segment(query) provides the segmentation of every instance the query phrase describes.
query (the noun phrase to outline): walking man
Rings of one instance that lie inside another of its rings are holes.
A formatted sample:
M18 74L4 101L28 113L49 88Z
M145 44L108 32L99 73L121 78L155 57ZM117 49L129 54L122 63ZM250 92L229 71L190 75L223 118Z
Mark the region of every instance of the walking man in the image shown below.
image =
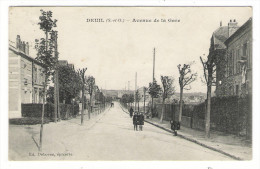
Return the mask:
M133 108L131 107L129 111L130 112L130 116L132 119L133 113Z
M144 115L141 113L139 116L139 128L141 132L143 130L144 120Z

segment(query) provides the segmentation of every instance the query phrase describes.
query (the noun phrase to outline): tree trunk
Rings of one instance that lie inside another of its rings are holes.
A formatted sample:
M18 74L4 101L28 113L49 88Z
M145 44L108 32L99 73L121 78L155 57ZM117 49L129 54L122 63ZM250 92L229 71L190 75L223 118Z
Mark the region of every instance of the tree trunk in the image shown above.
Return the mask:
M207 104L205 116L205 132L206 138L209 138L210 136L210 121L211 105L211 93L212 83L213 77L212 78L213 70L212 68L208 68L208 76L207 91Z
M154 101L152 96L152 100L151 111L151 119L153 116L153 109Z
M163 98L162 111L160 120L161 124L163 122L163 118L165 110L165 98Z
M82 104L81 117L81 125L83 125L84 121L84 102L85 104L84 97L84 85L83 83L82 92Z
M42 144L43 130L44 116L45 104L44 106L45 102L46 87L47 83L47 77L45 73L45 78L43 92L43 100L42 113L41 120L40 135L40 141L39 150L42 151ZM46 52L48 49L48 31L45 32L46 38Z
M178 119L181 124L182 115L183 101L182 102L183 98L183 87L181 87L180 90L180 97L179 110L179 118Z
M90 111L88 111L88 117L90 120L90 113L92 113L92 95L90 95Z
M44 117L45 105L45 99L46 91L47 77L45 77L45 79L43 91L43 101L41 119L40 135L40 140L39 151L42 151L42 144L43 130Z
M209 86L207 86L207 103L205 117L205 130L206 138L209 138L210 136L210 118L211 102L211 85Z

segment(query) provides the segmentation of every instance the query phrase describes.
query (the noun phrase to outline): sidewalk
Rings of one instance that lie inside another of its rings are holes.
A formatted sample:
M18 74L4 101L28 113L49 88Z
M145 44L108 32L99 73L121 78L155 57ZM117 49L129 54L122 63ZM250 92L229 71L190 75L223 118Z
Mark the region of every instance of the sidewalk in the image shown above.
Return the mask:
M251 160L252 158L252 147L251 143L249 143L243 138L233 135L226 134L221 132L213 131L211 131L211 134L210 139L206 139L205 136L205 132L203 131L185 127L181 125L181 130L178 130L178 136L207 148L221 153L233 158L233 159L240 160ZM170 127L170 123L167 121L162 122L164 123L160 123L158 118L153 118L151 119L145 119L145 122L149 123L153 125L169 132L173 132L172 131ZM126 109L122 107L122 108L127 114L128 112Z
M81 136L96 124L109 110L108 108L101 113L95 112L91 113L91 119L88 119L88 115L86 111L84 114L84 123L85 124L81 125L81 117L80 115L75 118L68 120L63 120L57 123L51 122L44 125L43 134L43 149L42 151L43 155L37 155L38 153L39 136L40 126L39 124L35 125L9 125L9 160L63 160L70 160L78 157L72 153L72 145L76 144L77 140L82 140ZM62 154L64 155L56 155L58 154ZM72 156L69 155L72 154Z

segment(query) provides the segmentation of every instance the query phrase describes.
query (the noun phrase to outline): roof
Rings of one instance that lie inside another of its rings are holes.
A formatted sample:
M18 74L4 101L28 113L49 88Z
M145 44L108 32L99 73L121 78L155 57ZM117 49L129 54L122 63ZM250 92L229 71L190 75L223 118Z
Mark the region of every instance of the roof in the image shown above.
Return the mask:
M248 22L246 22L235 32L227 39L226 40L224 43L227 45L230 41L231 41L237 36L241 33L247 28L250 26L252 26L252 18L251 17L246 21Z
M212 35L214 46L215 49L225 49L226 47L227 46L223 43L228 39L228 26L222 26L220 27L216 30L214 31Z
M25 53L22 52L17 50L16 48L11 45L9 45L9 50L13 51L14 53L21 56L26 59L35 63L43 67L45 67L44 64L35 59L30 56L25 54Z

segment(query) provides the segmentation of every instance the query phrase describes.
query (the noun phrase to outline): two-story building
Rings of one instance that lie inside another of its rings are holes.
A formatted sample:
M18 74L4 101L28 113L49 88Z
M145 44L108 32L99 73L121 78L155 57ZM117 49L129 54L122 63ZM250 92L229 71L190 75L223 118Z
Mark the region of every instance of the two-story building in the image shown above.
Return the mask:
M222 65L217 69L216 88L216 95L220 97L223 96L235 96L233 95L239 96L253 93L252 92L252 18L251 18L240 27L230 36L224 41L224 43L226 50L226 54L222 56L223 60Z
M23 42L18 34L15 42L9 41L9 118L18 118L22 116L21 111L21 104L26 103L42 103L43 99L43 85L45 77L44 72L43 74L44 69L44 65L39 62L30 56L29 55L29 43Z

